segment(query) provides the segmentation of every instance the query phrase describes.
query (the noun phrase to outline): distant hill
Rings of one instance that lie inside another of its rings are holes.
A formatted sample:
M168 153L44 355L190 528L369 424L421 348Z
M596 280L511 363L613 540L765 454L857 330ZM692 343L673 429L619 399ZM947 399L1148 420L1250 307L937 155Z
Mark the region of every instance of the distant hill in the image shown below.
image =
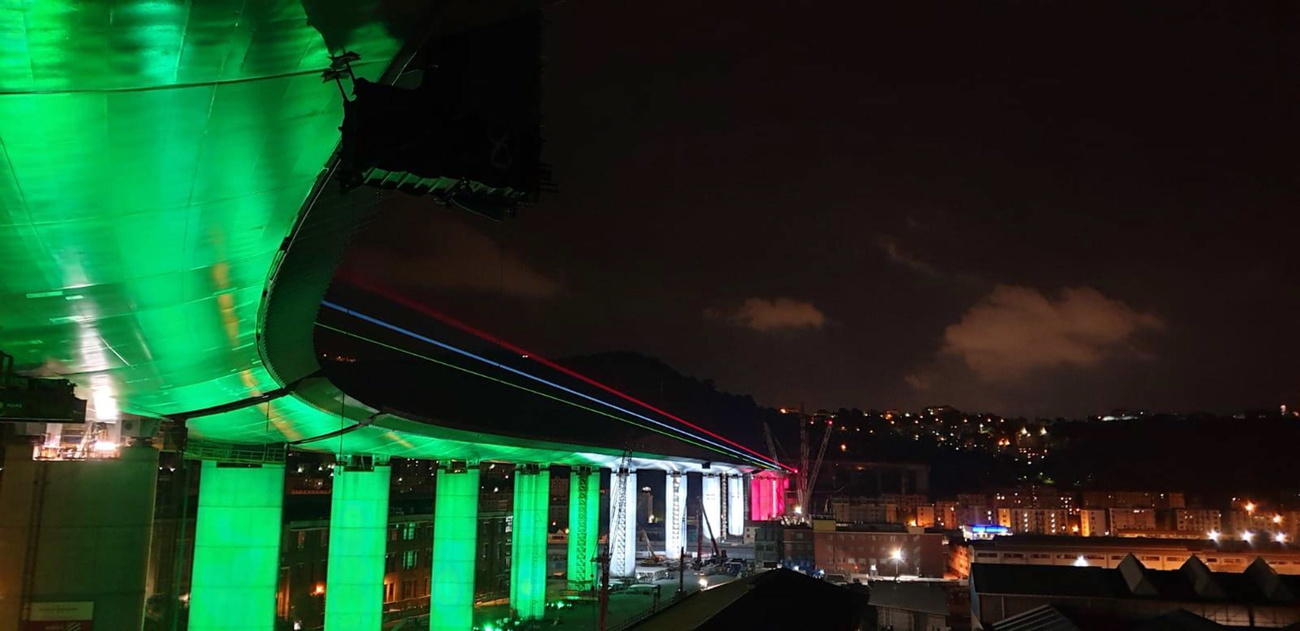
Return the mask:
M773 430L779 430L781 416L777 410L761 406L749 395L734 394L718 390L712 380L702 380L684 375L659 359L629 351L616 351L569 357L558 360L563 365L663 410L748 446L766 455L767 450L761 423L765 420L772 424Z

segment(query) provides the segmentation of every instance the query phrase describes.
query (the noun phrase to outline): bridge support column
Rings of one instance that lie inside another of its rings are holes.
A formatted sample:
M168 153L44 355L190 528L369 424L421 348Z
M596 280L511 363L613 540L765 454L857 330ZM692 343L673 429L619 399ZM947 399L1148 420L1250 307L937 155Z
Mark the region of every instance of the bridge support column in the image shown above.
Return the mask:
M387 538L390 467L383 465L367 471L341 467L335 469L332 492L325 602L325 631L378 630L382 627L383 601L382 596Z
M722 530L722 508L721 477L715 473L705 473L702 477L701 497L702 501L702 517L699 527L703 529L703 535L706 541L711 536L718 540L724 536Z
M726 477L727 509L727 524L726 533L730 536L743 536L745 525L745 481L742 475L734 474Z
M610 575L616 577L631 577L635 575L636 524L636 471L627 469L616 469L611 472L610 485L609 555Z
M430 631L467 631L472 627L474 590L480 470L477 463L448 462L439 464L435 491L432 584L430 600Z
M23 440L6 444L3 485L0 489L0 629L23 629L23 605L50 602L91 603L82 611L101 629L140 629L145 600L145 584L154 511L158 450L146 445L122 447L118 459L58 462L32 461L32 446Z
M189 624L190 631L270 631L274 625L284 490L284 466L280 464L246 465L204 461L201 468L192 573Z
M756 521L765 521L779 518L784 514L785 506L784 497L785 491L788 486L788 479L782 475L771 471L763 471L751 476L751 518Z
M510 605L518 617L525 619L541 619L544 614L546 598L547 558L547 544L550 474L549 469L535 465L520 465L515 468L514 481L510 592Z
M596 575L593 561L598 553L597 549L599 522L599 501L600 473L586 467L574 467L570 473L569 496L569 522L567 568L568 589L587 590L593 587Z
M679 559L686 539L687 478L682 472L673 471L666 474L665 491L665 520L664 524L666 556L670 559Z

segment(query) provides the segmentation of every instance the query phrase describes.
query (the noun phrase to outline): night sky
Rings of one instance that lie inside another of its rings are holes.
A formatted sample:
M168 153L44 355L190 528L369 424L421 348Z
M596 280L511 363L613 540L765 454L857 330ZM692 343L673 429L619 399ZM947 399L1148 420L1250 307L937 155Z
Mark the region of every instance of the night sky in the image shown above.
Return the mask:
M1157 3L960 2L887 8L859 3L568 1L548 8L544 160L552 164L561 191L500 225L416 198L395 197L357 242L345 265L552 358L610 350L632 350L661 358L683 372L774 406L908 408L937 404L1012 414L1071 416L1127 409L1230 411L1300 403L1300 256L1296 252L1300 129L1300 4L1287 2Z

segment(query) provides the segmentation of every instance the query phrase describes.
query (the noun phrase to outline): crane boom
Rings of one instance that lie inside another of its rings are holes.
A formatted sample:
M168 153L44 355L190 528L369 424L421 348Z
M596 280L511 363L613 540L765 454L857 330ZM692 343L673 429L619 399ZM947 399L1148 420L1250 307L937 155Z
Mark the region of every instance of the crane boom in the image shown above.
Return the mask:
M769 424L765 421L762 423L767 446L774 462L780 463L777 451L776 444L771 432Z
M806 513L810 497L810 493L808 485L809 461L809 440L807 427L811 420L804 415L802 403L799 409L800 464L800 469L797 474L797 482L798 504L796 508L802 522L802 515Z
M806 515L811 511L808 505L811 501L820 468L823 462L825 453L834 427L834 420L833 418L828 421L825 433L819 448L816 459L809 474L807 486L804 510Z

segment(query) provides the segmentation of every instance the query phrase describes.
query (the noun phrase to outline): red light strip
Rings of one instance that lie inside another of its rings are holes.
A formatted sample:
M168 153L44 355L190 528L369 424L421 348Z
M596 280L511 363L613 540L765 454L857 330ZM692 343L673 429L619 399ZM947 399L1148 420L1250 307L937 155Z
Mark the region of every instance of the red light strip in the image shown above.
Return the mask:
M379 286L344 272L338 277L349 284L368 292L374 293L403 306L417 311L452 327L499 346L611 394L683 424L755 456L765 461L770 461L791 472L797 472L796 468L782 464L750 448L606 385L561 365L542 356L457 320L428 306L400 295L388 288Z

